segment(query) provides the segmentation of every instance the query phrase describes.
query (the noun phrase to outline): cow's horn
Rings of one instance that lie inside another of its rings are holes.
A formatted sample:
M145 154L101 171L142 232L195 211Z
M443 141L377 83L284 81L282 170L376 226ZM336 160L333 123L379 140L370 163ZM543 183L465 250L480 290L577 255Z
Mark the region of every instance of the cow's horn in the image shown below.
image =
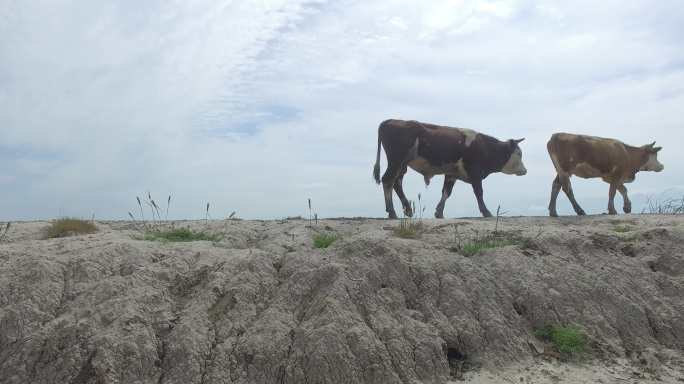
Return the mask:
M646 145L649 147L653 147L654 146L656 142L654 141L653 143Z
M516 144L517 144L525 140L525 138L521 138L521 139L514 140Z

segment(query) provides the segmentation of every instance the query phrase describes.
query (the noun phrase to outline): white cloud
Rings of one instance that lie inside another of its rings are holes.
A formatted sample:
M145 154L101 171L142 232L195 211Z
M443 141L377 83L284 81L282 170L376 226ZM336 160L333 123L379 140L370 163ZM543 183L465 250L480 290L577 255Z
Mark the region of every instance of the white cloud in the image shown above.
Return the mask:
M205 201L211 201L215 217L233 210L246 217L277 217L304 213L308 196L314 199L321 215L384 215L381 190L370 179L379 121L397 117L468 127L502 138L527 137L523 147L529 175L521 178L493 174L485 183L485 197L492 210L499 202L512 214L539 214L546 203L553 174L544 143L554 131L582 132L617 137L634 144L657 140L663 144L664 174L640 174L630 191L661 190L684 183L683 158L672 144L683 141L681 113L684 106L684 50L680 38L684 15L677 2L581 2L565 5L554 2L508 1L457 1L413 2L408 0L324 2L296 1L207 1L122 3L107 5L95 2L7 2L0 5L0 147L10 154L0 154L0 182L8 197L0 201L0 217L48 217L59 213L123 218L134 205L134 196L148 189L159 195L173 192L175 216L201 216ZM449 215L477 215L477 208L469 186L459 182L445 212ZM430 212L440 195L441 183L436 178L426 193L420 176L410 171L405 188L411 197L422 191ZM608 189L601 181L575 181L578 200L603 201Z

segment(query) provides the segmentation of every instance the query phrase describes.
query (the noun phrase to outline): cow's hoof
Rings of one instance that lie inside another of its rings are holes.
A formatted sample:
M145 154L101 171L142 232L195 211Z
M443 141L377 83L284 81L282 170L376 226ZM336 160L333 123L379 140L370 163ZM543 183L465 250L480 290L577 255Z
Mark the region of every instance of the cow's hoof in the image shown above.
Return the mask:
M390 219L396 219L398 218L395 212L393 211L391 212L389 212L388 217Z
M610 215L617 215L617 211L614 209L611 210L610 208L608 211L609 216Z
M412 208L405 208L404 211L404 215L407 217L413 217L413 213L411 209Z
M628 214L631 213L632 207L631 209L631 205L625 205L623 208L624 213Z
M552 217L558 217L558 215L556 211L550 211L549 216Z
M443 212L435 212L435 218L439 219L443 219L444 217Z
M581 209L579 209L576 211L577 215L581 216L585 216L586 214L584 210L580 208Z
M483 217L492 217L492 214L488 211L484 211L486 212L482 212Z

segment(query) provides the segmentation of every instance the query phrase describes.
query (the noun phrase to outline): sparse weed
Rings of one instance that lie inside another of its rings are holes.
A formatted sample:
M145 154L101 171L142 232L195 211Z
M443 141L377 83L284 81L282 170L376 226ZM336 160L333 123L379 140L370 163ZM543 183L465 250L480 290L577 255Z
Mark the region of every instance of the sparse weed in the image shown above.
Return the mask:
M175 229L158 229L146 231L141 239L150 241L173 242L211 241L216 242L221 240L221 236L215 234L211 234L201 231L195 231L188 228L179 228Z
M138 220L132 212L128 212L129 217L131 218L140 234L134 237L135 239L152 241L173 242L208 241L215 242L220 241L222 237L217 234L213 234L209 233L205 230L199 231L188 228L175 228L173 223L168 222L171 199L171 195L168 195L164 221L161 217L162 210L148 191L146 201L137 196L136 199L140 212L140 219ZM210 214L210 203L207 201L204 211L204 216L203 220L206 228L212 218ZM150 208L151 216L151 221L146 220L144 214L143 203ZM235 211L229 217L230 220L235 220Z
M7 222L3 230L0 230L0 242L4 240L11 226L11 222Z
M309 223L308 227L313 229L314 222L316 226L318 223L318 216L317 212L313 211L311 198L308 198L308 208L309 214L308 219Z
M160 229L162 226L161 209L154 199L152 197L149 191L147 193L148 200L144 201L138 196L135 197L140 211L140 220L136 220L136 218L130 210L128 214L140 231L147 231ZM143 202L150 208L151 214L151 222L146 221L144 214ZM167 199L166 215L165 216L168 221L168 217L171 199L171 195L169 195ZM142 227L141 229L139 226L139 222Z
M408 239L414 239L420 237L424 229L424 226L422 221L423 213L426 209L421 204L421 195L419 192L418 197L418 209L413 201L410 202L414 216L418 215L418 218L404 216L400 220L399 225L392 230L397 237Z
M453 224L454 232L454 237L453 244L449 249L454 252L459 253L467 257L475 255L485 250L502 247L510 245L520 245L524 248L529 247L533 239L522 237L517 232L503 231L499 229L499 223L500 219L504 213L499 206L497 212L495 223L493 230L474 230L470 236L459 232L458 224ZM541 228L537 237L541 236Z
M393 232L397 237L409 239L414 239L419 237L422 232L423 228L423 223L414 219L407 217L403 217L400 221L398 226L394 228Z
M338 236L334 234L330 233L320 233L313 236L313 244L315 248L319 248L320 249L329 247L332 243L338 239Z
M45 238L58 238L78 235L95 233L97 231L97 227L91 222L75 218L61 218L51 222L49 226L44 231Z
M485 250L518 244L522 242L521 238L511 233L498 231L497 232L483 231L473 231L473 235L464 239L458 232L456 224L454 224L455 230L455 243L450 249L451 251L459 253L467 257L475 255Z
M642 211L642 213L649 214L666 214L671 215L684 214L684 197L679 198L663 197L662 195L658 197L654 196L650 196L647 201L646 206Z
M569 327L551 325L547 325L534 331L536 337L552 344L556 351L560 354L562 359L567 360L574 358L582 358L586 352L587 346L587 335L577 326L567 326Z

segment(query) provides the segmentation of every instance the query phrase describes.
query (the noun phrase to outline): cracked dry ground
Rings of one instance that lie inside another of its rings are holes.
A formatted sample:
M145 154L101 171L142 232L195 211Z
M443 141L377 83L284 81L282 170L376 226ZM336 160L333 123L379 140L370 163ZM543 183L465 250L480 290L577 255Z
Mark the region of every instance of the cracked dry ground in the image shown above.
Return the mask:
M399 239L390 230L398 222L372 219L324 220L311 230L303 220L182 222L175 223L223 235L221 242L165 243L136 240L133 222L99 222L97 234L46 240L39 238L46 222L15 223L0 247L0 383L441 383L469 377L472 372L494 372L518 364L537 362L533 330L546 324L580 324L591 338L588 364L610 364L625 358L645 379L684 381L684 217L627 215L578 218L504 218L499 227L527 240L522 244L505 246L467 257L453 251L455 223L461 234L493 229L494 221L486 219L425 220L425 233L418 239ZM314 249L311 236L317 231L333 232L341 236L328 249Z

